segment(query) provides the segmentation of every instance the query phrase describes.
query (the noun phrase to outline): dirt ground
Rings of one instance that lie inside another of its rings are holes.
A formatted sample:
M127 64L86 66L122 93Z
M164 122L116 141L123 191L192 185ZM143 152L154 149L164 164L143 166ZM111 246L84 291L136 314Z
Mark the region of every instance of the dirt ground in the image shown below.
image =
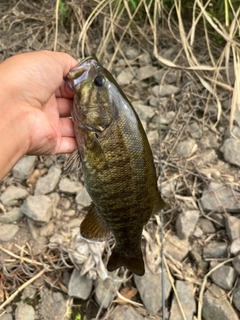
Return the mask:
M93 8L99 3L83 1L60 2L58 24L56 28L56 1L14 1L8 2L0 2L0 62L18 53L45 49L66 52L78 59L95 53L106 68L110 69L115 77L123 81L122 88L138 111L145 126L152 148L156 167L159 177L158 182L167 205L164 211L162 225L159 217L153 217L146 227L143 245L146 262L153 266L152 272L159 272L161 265L161 234L171 237L178 235L179 243L185 238L183 245L189 247L185 255L179 258L175 255L176 251L185 249L171 249L165 241L165 267L168 272L168 279L172 278L172 288L178 279L191 284L196 304L196 311L185 319L201 319L202 315L199 311L203 292L215 281L206 276L216 261L231 266L231 261L226 260L236 257L229 249L232 242L223 220L230 214L225 208L221 211L217 206L208 211L201 202L201 198L212 182L222 183L238 193L239 189L239 166L228 162L221 148L228 134L231 108L232 91L227 88L212 86L216 91L222 106L221 114L214 95L210 94L194 70L189 69L189 62L182 48L182 44L175 25L171 31L165 21L158 21L157 46L158 54L182 68L172 68L158 59L154 52L155 34L143 14L141 27L136 24L128 25L129 18L123 14L120 20L116 19L114 29L111 34L113 12L106 6L99 15L95 15ZM30 235L32 230L26 217L17 222L20 228L16 237L12 241L0 243L0 307L8 299L27 281L37 275L40 286L68 295L64 277L69 277L76 262L71 256L71 245L64 243L58 248L50 240L53 235L67 233L64 225L85 214L84 210L75 199L75 195L68 195L59 189L59 185L49 195L59 198L55 216L52 221L55 227L46 237L46 243L41 245L48 249L43 253L37 251L35 242ZM112 314L121 307L133 306L144 319L162 319L162 309L152 314L146 306L140 293L131 289L129 295L122 289L136 287L134 278L129 279L124 270L120 270L119 276L126 280L119 291L134 304L124 303L118 295L118 302L112 302L108 308L103 308L97 304L94 292L85 300L67 298L69 309L74 310L69 319L78 319L79 309L83 319L115 319ZM33 195L37 181L48 173L51 165L62 166L67 156L61 155L51 157L38 157L35 163L35 169L30 178L20 182L15 179L12 171L0 184L1 195L9 186L19 186L27 190L29 195ZM198 211L194 232L180 240L184 225L176 223L180 214L193 210ZM193 45L192 50L201 65L208 65L211 60L204 42L204 35L199 32L198 39ZM203 258L204 248L212 241L226 242L229 252L218 259L212 256ZM21 298L20 292L8 305L0 310L12 314L13 319L24 319L14 313ZM37 294L30 304L37 310L35 319L49 319L41 313L42 295ZM222 82L227 81L229 87L233 87L235 79L232 61L229 59L229 77L222 71ZM238 274L231 288L224 293L229 299L231 309L239 316L239 312L232 302L232 296L238 285ZM12 209L21 207L23 200L19 200L15 205L7 207L1 202L0 213L1 217ZM171 319L173 292L166 299L166 319ZM201 79L211 78L214 72L207 70L199 71ZM105 263L112 243L111 241L102 250ZM160 93L154 88L161 84L169 86L166 93ZM151 260L148 250L157 250L159 259ZM217 58L221 55L221 48L213 44L213 52ZM121 78L120 73L124 70L135 75L128 82L126 72ZM66 210L70 216L62 218ZM72 181L77 181L77 177L71 177ZM233 215L238 219L238 211ZM129 48L136 50L134 54ZM32 258L33 264L27 260ZM141 302L142 306L134 305ZM142 106L149 107L148 111ZM219 212L222 216L217 219ZM89 20L92 14L93 21ZM205 313L204 318L209 319ZM239 125L235 120L234 125Z

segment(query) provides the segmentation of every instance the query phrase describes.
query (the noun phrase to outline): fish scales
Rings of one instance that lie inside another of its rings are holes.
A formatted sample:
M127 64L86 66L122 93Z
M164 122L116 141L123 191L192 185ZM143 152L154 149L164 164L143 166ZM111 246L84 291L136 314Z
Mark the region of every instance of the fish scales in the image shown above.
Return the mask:
M111 232L115 239L115 246L107 266L108 270L112 271L123 265L136 274L140 275L144 274L144 266L141 248L141 239L143 227L148 221L152 214L163 207L164 203L158 190L156 174L151 149L142 125L134 109L123 92L109 72L99 64L96 57L89 57L80 63L69 72L66 81L75 92L72 114L78 146L78 152L74 154L65 166L67 173L72 168L76 169L80 157L84 178L85 186L91 198L92 202L87 214L80 227L80 231L83 237L95 240L101 240L107 238Z

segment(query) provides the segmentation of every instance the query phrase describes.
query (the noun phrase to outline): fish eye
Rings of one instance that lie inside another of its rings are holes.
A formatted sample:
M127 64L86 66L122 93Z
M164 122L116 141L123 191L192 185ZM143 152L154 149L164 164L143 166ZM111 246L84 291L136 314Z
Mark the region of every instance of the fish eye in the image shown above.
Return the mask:
M94 79L94 83L96 87L103 87L105 83L106 80L105 79L103 76L98 76Z

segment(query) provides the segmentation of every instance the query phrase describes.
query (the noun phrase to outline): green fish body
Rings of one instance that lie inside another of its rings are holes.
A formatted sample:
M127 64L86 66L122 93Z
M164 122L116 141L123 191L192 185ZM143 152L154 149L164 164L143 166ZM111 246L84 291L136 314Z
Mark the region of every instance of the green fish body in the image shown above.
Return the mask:
M115 239L115 246L106 268L111 272L123 265L137 275L143 275L145 271L141 248L141 240L143 227L148 221L152 214L163 208L164 204L157 187L157 179L151 149L142 125L133 107L114 79L108 71L100 65L96 57L92 56L79 63L70 71L65 80L75 93L72 114L78 146L78 150L73 153L63 169L65 173L79 168L81 162L84 178L85 186L92 200L92 203L87 214L80 227L81 235L85 238L99 241L105 239L112 233Z

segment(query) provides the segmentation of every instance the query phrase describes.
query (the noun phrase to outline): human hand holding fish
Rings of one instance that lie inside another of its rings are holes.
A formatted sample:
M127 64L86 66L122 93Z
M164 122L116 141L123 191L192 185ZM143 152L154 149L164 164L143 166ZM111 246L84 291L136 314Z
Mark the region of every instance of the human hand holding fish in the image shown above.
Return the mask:
M0 109L1 113L0 122L0 144L1 148L0 157L0 180L7 174L20 158L26 154L33 155L50 155L58 153L69 153L77 148L72 120L70 118L72 103L73 93L62 79L77 62L77 61L67 54L58 52L40 51L20 54L7 59L0 64Z

